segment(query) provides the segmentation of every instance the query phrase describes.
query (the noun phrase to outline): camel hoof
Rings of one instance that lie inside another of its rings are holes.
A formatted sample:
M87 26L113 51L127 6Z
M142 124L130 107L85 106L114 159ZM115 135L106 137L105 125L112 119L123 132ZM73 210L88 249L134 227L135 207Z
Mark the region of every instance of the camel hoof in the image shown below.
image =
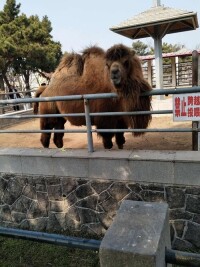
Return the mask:
M49 146L50 142L47 140L41 140L43 139L40 140L42 145L43 145L44 148L49 148Z
M63 144L54 144L58 147L56 148L62 148L63 146Z
M63 141L61 140L54 140L54 144L55 144L57 148L62 148L63 146Z
M113 143L111 142L105 142L107 143L102 143L104 144L104 148L107 149L111 149L113 147Z
M118 146L119 149L123 149L123 144L119 145Z

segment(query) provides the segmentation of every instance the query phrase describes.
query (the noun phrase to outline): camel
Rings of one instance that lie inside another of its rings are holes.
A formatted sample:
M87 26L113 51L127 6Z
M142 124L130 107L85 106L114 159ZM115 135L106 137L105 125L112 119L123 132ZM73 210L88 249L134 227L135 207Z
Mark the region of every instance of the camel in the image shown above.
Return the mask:
M51 81L56 77L57 79L61 76L73 76L73 75L77 76L81 75L83 66L82 58L79 54L71 53L70 54L66 53L65 53L62 58L59 64L59 65L52 76ZM64 129L64 125L66 121L64 118L58 117L60 118L41 118L40 121L40 128L43 129L59 129L63 130ZM33 106L33 110L34 114L38 114L39 107L41 107L40 115L41 114L57 114L59 113L56 107L54 102L45 102L41 103L35 102ZM64 133L54 133L54 138L53 140L55 145L59 148L63 147L63 139ZM41 85L37 90L35 94L35 97L48 97L48 93L49 91L45 89L49 86L46 85ZM51 133L43 133L41 136L41 142L44 147L47 148L49 147Z
M63 57L60 63L55 71L49 84L41 94L43 97L90 94L101 93L110 93L115 92L118 97L111 99L106 99L90 100L90 112L113 112L151 110L151 96L139 96L144 92L152 90L148 82L144 79L140 62L134 51L121 44L113 46L106 51L99 47L95 46L87 48L80 54L73 53ZM96 129L119 129L136 128L143 129L147 128L151 120L151 114L146 115L124 116L97 116L91 117L91 123L96 126ZM40 102L39 109L40 114L49 114L58 113L62 114L73 113L84 113L84 106L82 101L74 101ZM84 117L67 117L53 119L53 123L49 120L45 118L41 118L40 125L41 129L64 129L64 123L68 120L72 125L81 126L86 124ZM125 142L124 133L99 132L98 135L102 138L103 144L105 149L111 149L113 145L112 138L115 136L117 147L121 150ZM44 147L49 147L50 138L50 134L41 133L41 142ZM58 133L54 138L54 142L58 148L63 146L63 134ZM145 132L135 132L133 136L139 136ZM38 107L34 109L37 113ZM37 96L41 95L36 92Z

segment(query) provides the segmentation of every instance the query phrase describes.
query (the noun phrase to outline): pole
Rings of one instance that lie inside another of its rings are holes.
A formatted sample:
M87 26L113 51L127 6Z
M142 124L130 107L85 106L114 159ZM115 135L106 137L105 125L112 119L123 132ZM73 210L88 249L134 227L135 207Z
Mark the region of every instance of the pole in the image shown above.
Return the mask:
M92 130L91 121L90 114L89 105L89 101L88 99L84 99L85 115L87 129L87 133L88 147L88 152L93 152L94 150L93 145Z
M162 38L160 34L160 30L159 30L158 26L156 26L155 31L154 43L155 51L155 65L156 83L156 88L159 89L163 89L163 69L162 52ZM160 96L159 99L163 99L165 98Z
M161 1L159 0L153 0L153 7L160 6L161 5Z
M195 49L192 53L192 85L193 87L197 87L198 86L198 82L199 64L198 65L199 57L198 53ZM200 137L198 132L193 132L192 135L192 150L195 151L199 151L199 137ZM197 128L199 127L199 121L193 121L192 124L192 128L196 129Z

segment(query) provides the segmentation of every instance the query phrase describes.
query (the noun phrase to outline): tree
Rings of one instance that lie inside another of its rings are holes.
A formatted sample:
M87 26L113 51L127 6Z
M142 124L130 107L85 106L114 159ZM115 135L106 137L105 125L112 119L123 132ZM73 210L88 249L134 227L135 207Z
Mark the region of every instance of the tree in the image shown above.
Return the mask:
M10 23L11 22L18 16L20 12L20 8L21 4L16 4L15 0L7 0L7 1L3 9L3 11L0 11L0 24Z
M148 55L153 55L154 53L154 47L150 46L151 45L146 45L146 44L140 41L137 41L132 44L133 49L135 50L137 54L141 56ZM176 52L186 47L182 44L171 44L164 42L163 41L162 48L162 53L167 53ZM187 56L179 58L179 60L182 62L187 61L191 61L191 57ZM163 61L164 64L170 64L171 62L169 58L164 58Z
M52 30L51 24L46 15L41 22L37 16L32 16L28 18L21 16L19 25L23 26L23 31L21 31L21 35L19 47L20 47L19 52L19 56L13 60L13 66L16 73L23 75L27 89L29 89L29 78L31 72L36 72L44 75L44 72L51 72L55 69L62 54L61 51L61 46L59 42L54 42L50 33Z
M132 43L132 47L136 52L137 55L141 56L148 55L150 50L150 47L144 43L140 41L137 41Z
M51 34L52 29L51 24L47 16L44 16L42 20L40 21L39 17L35 15L28 17L24 14L19 15L20 11L20 3L18 6L15 0L7 0L3 10L0 14L0 19L1 23L0 28L0 70L5 83L10 89L11 85L7 77L7 72L12 71L14 75L19 74L23 76L26 86L26 91L30 90L29 78L31 73L36 72L41 74L44 72L52 72L55 68L62 54L61 49L61 43L53 41Z
M135 41L137 42L133 42L132 46L134 50L135 50L137 54L142 56L143 55L150 55L154 54L154 47L153 47L150 45L148 45L140 41ZM181 49L185 48L185 45L179 44L169 44L165 42L163 42L162 47L162 53L166 53L175 52Z
M162 53L169 53L176 52L182 49L186 48L185 45L181 44L171 44L164 42L163 41L162 48ZM184 57L179 58L180 61L187 61L191 59L191 57L186 56ZM163 61L164 64L169 64L172 62L168 59L170 58L164 58ZM151 47L151 53L154 54L154 48Z

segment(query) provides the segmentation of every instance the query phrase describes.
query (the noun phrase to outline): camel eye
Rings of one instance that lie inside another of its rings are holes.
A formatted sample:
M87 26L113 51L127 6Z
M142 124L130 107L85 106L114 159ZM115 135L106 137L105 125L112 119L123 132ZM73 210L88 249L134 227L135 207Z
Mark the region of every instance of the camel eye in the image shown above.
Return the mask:
M126 60L124 63L124 67L128 69L129 67L129 60Z
M110 68L110 64L108 63L106 63L106 67L109 69Z

